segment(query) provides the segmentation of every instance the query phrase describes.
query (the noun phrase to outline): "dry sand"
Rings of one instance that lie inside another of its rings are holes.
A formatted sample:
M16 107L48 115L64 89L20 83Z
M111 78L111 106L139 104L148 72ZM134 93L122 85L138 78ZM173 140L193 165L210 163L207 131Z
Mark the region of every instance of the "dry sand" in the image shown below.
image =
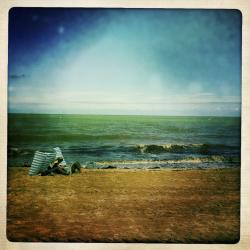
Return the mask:
M81 173L70 176L27 176L28 168L8 168L7 235L10 241L97 242L173 242L196 243L234 243L239 240L240 216L240 168L224 169L196 170L183 170L179 171L171 170L85 170Z

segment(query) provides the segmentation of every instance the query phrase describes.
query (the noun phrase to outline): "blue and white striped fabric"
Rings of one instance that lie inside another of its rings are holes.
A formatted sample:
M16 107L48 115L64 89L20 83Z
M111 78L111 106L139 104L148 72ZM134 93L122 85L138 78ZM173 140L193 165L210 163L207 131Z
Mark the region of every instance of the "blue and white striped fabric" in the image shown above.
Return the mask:
M61 157L63 158L63 161L59 164L64 166L64 170L65 170L67 174L71 174L71 165L67 165L67 164L64 158L60 148L58 147L54 148L54 149L56 153L56 158Z
M41 173L46 170L50 163L54 161L56 157L56 152L51 153L36 151L32 162L31 167L29 171L29 175L32 176L36 175L40 173Z
M63 158L63 160L60 164L64 166L68 165L66 163L66 161L65 161L60 148L58 147L54 148L53 148L56 153L56 158L61 157Z

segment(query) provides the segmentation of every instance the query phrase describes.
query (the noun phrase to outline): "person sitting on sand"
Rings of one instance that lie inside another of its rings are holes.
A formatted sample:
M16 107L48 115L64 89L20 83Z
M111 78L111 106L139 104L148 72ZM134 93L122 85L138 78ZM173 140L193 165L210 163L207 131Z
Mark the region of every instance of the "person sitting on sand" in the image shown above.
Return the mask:
M79 162L76 162L70 166L69 167L67 166L62 165L61 163L63 160L63 158L62 157L58 157L55 161L48 166L47 170L41 173L41 176L45 176L57 174L69 175L69 174L77 172L80 172L81 166ZM69 170L70 167L70 172Z

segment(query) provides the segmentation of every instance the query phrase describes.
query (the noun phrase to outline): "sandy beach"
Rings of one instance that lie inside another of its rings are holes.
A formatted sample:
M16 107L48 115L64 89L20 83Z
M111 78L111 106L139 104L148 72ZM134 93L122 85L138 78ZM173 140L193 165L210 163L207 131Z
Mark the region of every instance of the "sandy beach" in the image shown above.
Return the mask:
M199 170L129 170L125 169L85 170L81 173L70 176L37 176L31 177L27 175L29 168L13 168L9 167L8 173L7 232L7 236L10 241L47 242L158 242L167 243L171 242L182 243L234 243L239 240L240 216L240 168Z

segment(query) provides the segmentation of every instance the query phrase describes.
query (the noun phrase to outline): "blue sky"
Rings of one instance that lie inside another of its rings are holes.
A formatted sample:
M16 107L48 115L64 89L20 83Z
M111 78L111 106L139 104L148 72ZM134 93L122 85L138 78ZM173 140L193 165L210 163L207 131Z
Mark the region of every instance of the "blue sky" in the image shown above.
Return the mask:
M186 115L202 115L239 116L241 103L241 14L236 10L191 10L151 9L83 9L15 8L10 10L9 17L9 47L8 80L9 112L36 113L72 113L95 114Z

